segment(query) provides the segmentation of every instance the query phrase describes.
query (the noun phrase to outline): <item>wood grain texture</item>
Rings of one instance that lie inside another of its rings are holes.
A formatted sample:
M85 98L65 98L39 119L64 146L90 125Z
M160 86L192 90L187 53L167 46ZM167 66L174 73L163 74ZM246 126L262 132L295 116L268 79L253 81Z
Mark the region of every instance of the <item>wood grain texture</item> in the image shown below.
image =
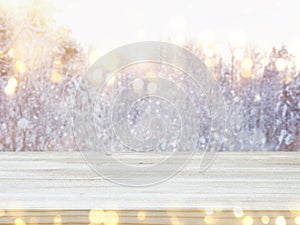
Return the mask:
M55 209L59 210L68 209L65 213L71 212L71 210L82 210L82 217L78 221L85 220L87 215L84 211L94 208L98 208L127 211L140 209L156 213L156 209L160 214L169 210L181 210L190 213L195 210L208 208L230 210L237 207L246 210L283 210L300 209L300 153L259 153L255 152L249 153L220 153L214 162L207 171L202 173L198 172L200 156L196 155L183 170L174 177L158 185L137 188L122 186L112 183L98 176L84 161L79 153L69 152L42 152L6 153L2 152L0 159L0 181L1 185L0 198L0 209L23 209L33 213L32 209ZM150 165L160 158L161 154L154 155L140 154L117 154L119 158L135 164L141 163ZM118 174L118 168L112 168ZM154 220L154 224L160 224Z

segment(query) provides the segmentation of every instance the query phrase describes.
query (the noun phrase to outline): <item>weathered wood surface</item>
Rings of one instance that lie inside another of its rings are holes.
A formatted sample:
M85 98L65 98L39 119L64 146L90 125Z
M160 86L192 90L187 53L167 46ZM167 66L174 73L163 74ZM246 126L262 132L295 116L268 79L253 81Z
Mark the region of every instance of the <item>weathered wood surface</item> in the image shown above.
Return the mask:
M214 162L206 172L199 173L199 156L191 160L184 170L165 182L153 186L136 188L117 185L99 177L86 164L79 153L62 152L58 153L50 152L32 152L18 153L0 153L0 209L24 209L28 210L37 209L86 209L99 208L115 210L134 210L141 209L150 211L157 210L165 211L170 209L191 211L199 209L214 208L229 210L236 207L248 210L281 210L300 209L300 153L220 153ZM132 160L141 160L145 163L151 164L159 155L155 157L139 156L134 156L126 154L119 154L120 158ZM119 168L111 168L117 173Z

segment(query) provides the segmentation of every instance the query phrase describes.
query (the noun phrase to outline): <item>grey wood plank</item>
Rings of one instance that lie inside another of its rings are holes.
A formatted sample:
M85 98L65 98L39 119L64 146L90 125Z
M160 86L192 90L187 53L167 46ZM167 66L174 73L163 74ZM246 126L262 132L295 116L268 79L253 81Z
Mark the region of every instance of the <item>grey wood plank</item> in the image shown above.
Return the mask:
M0 159L0 181L1 185L0 200L0 208L13 209L17 208L28 209L89 209L93 208L162 210L171 209L194 209L217 208L230 209L237 207L249 210L279 210L300 209L300 153L286 153L282 152L272 153L251 152L243 153L219 153L217 158L207 171L202 173L198 173L200 155L196 155L185 168L174 177L160 184L147 187L131 187L121 186L110 182L100 177L86 165L80 154L75 152L2 152ZM132 164L139 164L141 161L146 164L152 164L164 157L162 154L124 154L118 153L118 157ZM118 168L111 168L113 172L118 173ZM168 164L164 167L168 171ZM172 163L177 163L175 159ZM138 179L147 179L142 177Z

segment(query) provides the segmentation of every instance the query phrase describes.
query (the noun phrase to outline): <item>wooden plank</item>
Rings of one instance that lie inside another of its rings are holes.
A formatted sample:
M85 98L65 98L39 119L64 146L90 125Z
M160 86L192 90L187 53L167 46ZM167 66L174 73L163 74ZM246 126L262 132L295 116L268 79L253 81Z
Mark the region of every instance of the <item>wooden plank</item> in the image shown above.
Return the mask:
M92 221L101 219L104 223L90 223L91 224L103 224L107 225L128 224L136 225L139 224L156 224L160 225L171 224L175 225L186 224L248 224L252 223L245 223L245 220L252 220L254 224L267 224L262 222L262 218L269 220L269 224L275 224L279 225L284 223L276 223L279 217L283 217L286 224L296 224L297 216L299 219L300 211L296 212L283 210L271 211L266 211L245 210L238 214L234 214L234 211L226 210L216 210L209 214L205 211L201 210L170 210L166 211L160 210L107 210L102 214L97 217L93 217L90 210L51 210L6 210L0 217L0 224L15 224L22 225L15 222L22 221L27 224L53 224L57 225L62 224L88 224ZM114 212L108 218L105 216L111 212ZM114 221L113 223L110 219L113 215Z
M215 161L206 172L198 173L200 155L196 155L185 168L174 177L160 184L147 187L131 187L121 186L110 182L100 177L94 172L86 164L79 153L69 152L42 152L6 153L2 152L0 159L0 181L1 185L0 200L0 209L86 209L99 208L116 210L120 209L133 210L139 209L150 210L160 210L175 209L186 210L212 208L220 208L227 210L237 207L247 210L279 210L300 209L300 153L228 153L220 153ZM117 154L120 159L124 159L133 164L142 162L150 165L161 158L163 154ZM119 168L110 168L117 173Z

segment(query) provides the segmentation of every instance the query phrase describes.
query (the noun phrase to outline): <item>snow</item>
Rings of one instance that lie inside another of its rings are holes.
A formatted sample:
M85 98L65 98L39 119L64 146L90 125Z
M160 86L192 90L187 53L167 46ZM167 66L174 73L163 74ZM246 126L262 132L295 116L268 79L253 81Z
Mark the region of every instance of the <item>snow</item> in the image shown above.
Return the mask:
M99 92L99 88L104 81L104 76L101 70L95 70L87 80L81 79L89 66L87 61L88 50L80 46L66 31L56 27L42 27L36 22L38 18L24 19L21 24L8 17L0 17L0 26L5 28L4 33L1 37L0 51L4 54L0 63L0 102L0 151L16 151L41 150L46 151L69 150L76 150L75 143L82 140L74 140L74 133L72 121L74 114L89 113L90 105L94 103L93 113L95 125L90 132L96 132L98 137L105 148L114 151L130 151L129 147L124 147L114 132L114 125L110 116L112 105L116 108L116 118L126 118L131 136L146 140L151 139L152 135L156 136L164 133L163 137L157 145L157 151L171 151L180 150L179 140L181 136L181 129L186 127L187 135L192 141L196 137L200 147L195 150L200 151L210 142L211 124L210 104L207 100L204 92L199 88L191 78L184 73L165 66L154 67L155 74L175 83L186 96L180 95L172 88L161 91L160 86L145 78L145 73L130 69L118 72L118 76L103 90ZM274 49L269 56L269 64L265 66L261 64L261 53L255 54L253 70L253 78L243 78L239 60L234 59L230 63L215 58L215 66L208 68L219 77L217 81L223 95L226 108L226 115L220 115L226 122L224 140L221 151L299 151L300 134L300 75L293 67L292 57L284 47L280 49ZM173 93L174 97L171 103L155 97L155 101L137 100L137 97L142 90L153 94ZM10 77L19 78L15 96L6 96L3 90ZM22 60L27 66L27 70L22 74L18 74L14 68L15 60ZM286 73L277 71L274 64L279 57L286 61ZM49 78L54 69L63 76L61 82L52 82ZM191 49L205 62L205 57L193 42L192 46L187 45L186 49ZM78 111L73 111L74 101L77 101L76 94L82 96ZM292 81L285 83L284 78L285 73L294 75ZM100 101L90 103L90 95L98 94ZM121 97L122 101L115 103L116 97L121 94L124 90L128 90L125 95ZM14 51L14 55L6 49L11 49L13 44L23 51ZM23 30L20 35L13 28L12 24L20 26ZM176 107L184 109L185 115L179 115ZM223 138L222 131L214 134L216 138ZM137 104L128 112L123 110L135 103ZM62 66L53 65L59 58ZM186 142L187 149L195 143ZM154 119L157 126L150 126ZM188 118L183 124L182 116ZM15 37L14 43L9 37ZM41 54L32 56L32 52ZM133 84L132 91L128 87ZM28 42L25 48L23 42Z
M19 119L19 120L17 124L18 129L24 129L29 128L30 120L29 122L26 118L23 118Z

